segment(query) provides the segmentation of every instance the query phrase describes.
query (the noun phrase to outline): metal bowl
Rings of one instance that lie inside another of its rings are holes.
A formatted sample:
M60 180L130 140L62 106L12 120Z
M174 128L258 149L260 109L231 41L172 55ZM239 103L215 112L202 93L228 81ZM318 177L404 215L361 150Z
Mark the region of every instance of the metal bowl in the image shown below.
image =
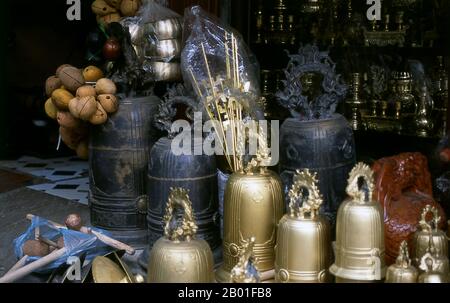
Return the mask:
M176 62L169 63L163 62L150 62L149 65L151 69L154 73L156 82L157 81L177 81L181 80L181 74L180 63Z
M181 37L182 33L182 24L180 18L174 18L162 20L152 23L145 24L144 31L145 35L150 35L154 37L159 40L163 40L174 39Z
M146 50L145 55L153 59L160 60L171 60L175 58L179 58L181 53L181 42L177 39L171 39L167 40L159 40L154 44L150 44Z

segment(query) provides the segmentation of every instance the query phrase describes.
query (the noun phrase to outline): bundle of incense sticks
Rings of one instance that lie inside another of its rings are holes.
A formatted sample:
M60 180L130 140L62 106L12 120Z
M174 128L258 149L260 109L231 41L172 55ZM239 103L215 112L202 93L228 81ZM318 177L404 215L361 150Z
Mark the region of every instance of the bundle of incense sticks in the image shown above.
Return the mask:
M198 94L203 101L206 110L210 119L219 122L213 124L218 139L223 149L227 161L232 171L236 172L244 169L245 140L246 136L243 120L246 115L241 98L245 98L245 94L244 87L240 78L239 63L239 53L237 40L233 33L230 34L225 31L225 58L226 74L225 79L219 76L213 77L203 43L201 45L202 53L208 77L208 81L198 82L191 68L189 71ZM227 131L231 132L231 141L227 135Z

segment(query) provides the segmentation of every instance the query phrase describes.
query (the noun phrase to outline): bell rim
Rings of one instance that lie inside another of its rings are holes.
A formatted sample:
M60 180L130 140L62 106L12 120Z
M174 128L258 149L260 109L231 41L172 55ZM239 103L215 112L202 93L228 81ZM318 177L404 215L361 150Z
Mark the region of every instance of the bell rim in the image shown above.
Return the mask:
M374 271L370 269L363 270L365 269L357 269L359 270L351 269L347 269L339 266L335 264L334 264L329 268L329 272L335 276L340 278L353 280L374 281L380 281L384 279L386 275L387 268L385 266L380 269L380 279L377 279L376 275L372 273Z

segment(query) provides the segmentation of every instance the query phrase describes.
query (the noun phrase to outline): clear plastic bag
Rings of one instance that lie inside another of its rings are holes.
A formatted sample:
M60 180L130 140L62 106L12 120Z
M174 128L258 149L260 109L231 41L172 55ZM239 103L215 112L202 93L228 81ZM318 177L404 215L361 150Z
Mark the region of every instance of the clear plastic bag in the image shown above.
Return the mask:
M259 84L259 66L258 62L245 43L242 37L237 31L222 23L220 20L204 11L200 6L196 6L186 9L184 17L184 48L181 55L181 65L184 81L192 84L200 98L199 90L195 88L196 84L194 78L197 83L210 82L210 74L213 78L214 82L218 76L221 79L238 78L244 88L244 91L253 94L255 100L260 96ZM206 57L208 64L204 61ZM240 77L235 77L237 73Z
M37 227L39 230L39 235L49 240L56 242L58 238L63 237L64 239L64 246L67 250L65 254L55 261L35 271L39 273L47 273L57 268L61 265L65 263L70 256L80 256L84 253L86 253L86 261L91 261L97 256L106 254L113 251L113 249L99 240L92 234L85 234L77 231L61 228L59 229L54 227L46 220L37 216L34 216L30 225L26 232L14 240L14 248L15 254L18 259L22 258L24 255L22 248L26 241L35 239L35 231ZM27 264L39 259L41 257L33 256L29 256L26 261ZM99 229L91 228L94 230L103 234L108 235L108 233Z
M175 12L153 0L145 0L135 17L125 18L121 21L122 25L128 27L131 36L131 40L140 62L146 72L154 73L157 81L173 81L181 79L179 61L181 52L182 18Z

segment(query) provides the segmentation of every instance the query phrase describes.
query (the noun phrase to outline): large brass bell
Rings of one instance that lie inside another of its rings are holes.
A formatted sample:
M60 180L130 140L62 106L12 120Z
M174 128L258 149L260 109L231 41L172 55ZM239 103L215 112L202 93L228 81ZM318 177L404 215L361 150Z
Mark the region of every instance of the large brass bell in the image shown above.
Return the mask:
M156 241L150 253L147 278L147 282L178 283L205 283L214 282L213 261L213 257L211 249L205 240L195 239L197 226L194 220L192 205L188 195L188 191L181 188L171 188L164 218L165 224L163 237ZM175 215L175 210L180 207L184 212L182 216L181 223L176 220Z
M224 200L224 222L223 245L223 263L220 268L216 271L216 280L223 283L231 282L231 271L238 261L240 248L247 243L249 238L255 237L256 241L253 249L255 256L258 260L258 268L261 273L269 271L274 269L276 234L276 226L283 215L284 211L284 200L281 179L274 173L263 167L257 172L237 172L232 174L229 179L226 186Z
M350 173L346 190L349 198L342 203L338 211L336 227L337 235L336 234L335 262L330 268L330 272L337 277L336 282L340 282L348 280L359 281L376 281L382 280L385 276L386 271L385 260L384 229L383 214L379 203L372 198L374 186L373 173L370 167L362 163L358 163Z
M276 282L311 282L315 283L324 282L329 282L330 276L328 270L331 264L331 250L330 229L328 221L319 214L319 209L323 201L322 197L317 186L317 181L316 174L310 173L308 169L301 171L297 170L293 178L293 185L289 192L289 213L284 216L280 221L278 227L275 268L275 278Z
M386 278L385 283L416 283L418 276L418 272L416 268L411 265L411 260L409 257L408 246L406 241L403 241L399 248L399 254L396 260L396 262L387 269Z
M413 257L417 266L421 260L423 256L427 251L429 247L430 237L432 238L433 245L435 249L439 251L443 256L448 256L448 241L445 232L439 229L438 226L441 219L439 215L439 210L435 207L430 206L432 205L428 205L423 209L419 223L419 227L414 236L414 242ZM432 220L427 221L427 215L432 214Z

